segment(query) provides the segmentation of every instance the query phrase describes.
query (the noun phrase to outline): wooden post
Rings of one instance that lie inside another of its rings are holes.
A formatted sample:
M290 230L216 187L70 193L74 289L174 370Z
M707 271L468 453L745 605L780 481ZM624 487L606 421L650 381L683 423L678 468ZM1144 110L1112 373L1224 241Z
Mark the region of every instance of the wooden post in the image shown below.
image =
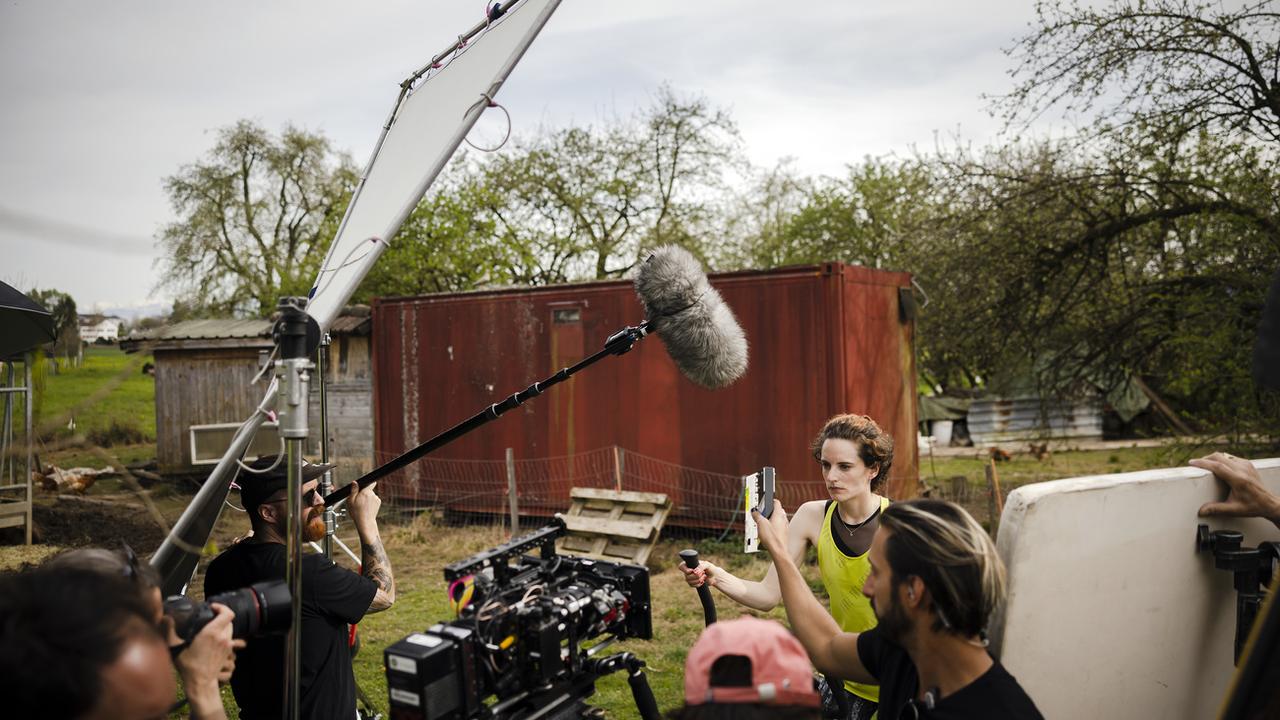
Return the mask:
M994 458L990 458L986 470L986 476L990 493L988 506L990 523L990 533L993 538L996 536L999 524L1000 516L1003 510L1003 500L1001 492Z
M1160 414L1167 420L1184 436L1189 436L1194 434L1193 430L1166 404L1160 396L1156 393L1137 375L1131 375L1131 381L1152 403Z
M615 474L615 491L622 492L622 482L625 466L624 450L621 447L614 445Z
M514 458L514 453L513 448L507 448L505 454L506 460L510 518L511 524L511 536L514 537L518 534L519 521Z

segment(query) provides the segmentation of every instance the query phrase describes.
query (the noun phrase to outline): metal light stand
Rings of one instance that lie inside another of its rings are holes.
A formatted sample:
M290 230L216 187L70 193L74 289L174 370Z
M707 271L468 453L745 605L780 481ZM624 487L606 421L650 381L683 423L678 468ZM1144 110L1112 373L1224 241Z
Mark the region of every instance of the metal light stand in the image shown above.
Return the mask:
M319 417L321 434L320 453L321 462L326 464L330 462L331 453L329 443L326 375L328 364L328 350L331 343L330 333L324 333L317 354L317 373L320 404L320 413ZM332 505L326 505L323 515L325 526L325 536L320 543L310 543L315 550L323 554L326 558L332 559L335 544L354 562L359 565L362 559L336 535L337 512ZM333 490L332 470L328 470L319 479L318 489L322 497L328 496Z
M317 371L320 405L320 462L326 464L330 461L328 422L328 408L326 386L326 375L328 368L328 352L331 342L331 335L326 332L322 337L317 353ZM336 511L331 507L326 505L323 514L325 529L325 535L321 543L321 551L325 558L332 559L333 542L336 531ZM332 470L328 470L319 479L318 490L323 498L333 491Z
M277 404L279 429L286 446L288 507L286 580L292 597L291 620L286 642L285 693L285 718L298 720L300 711L301 609L303 504L301 491L303 455L308 434L309 373L314 367L307 350L307 329L309 317L305 312L306 298L281 298L278 306L281 316L274 330L275 339L280 351L280 359L276 364L276 374L279 381L279 394Z
M331 344L331 335L327 332L322 335L316 355L316 368L320 406L319 420L320 428L320 461L326 464L330 462L330 439L328 422L327 383L326 377L329 364L329 348ZM311 547L332 561L334 544L351 559L358 567L361 563L361 558L336 535L337 513L333 506L326 505L323 514L326 534L320 543L310 542ZM380 718L381 714L376 711L370 699L357 680L356 689L358 706L357 711L357 718ZM323 498L333 491L332 468L319 477L318 490ZM355 652L359 648L358 643L352 649L352 658L354 662ZM364 708L363 712L360 708L361 703Z

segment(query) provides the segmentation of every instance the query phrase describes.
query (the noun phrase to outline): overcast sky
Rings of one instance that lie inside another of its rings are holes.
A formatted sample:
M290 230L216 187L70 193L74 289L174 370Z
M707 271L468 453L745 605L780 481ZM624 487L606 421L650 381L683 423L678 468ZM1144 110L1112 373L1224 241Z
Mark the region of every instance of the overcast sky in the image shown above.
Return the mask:
M402 79L484 15L484 0L280 1L3 0L0 19L0 279L21 288L54 287L70 292L83 310L166 304L171 299L156 291L154 233L171 218L161 181L211 148L215 130L244 117L276 130L288 122L322 133L364 165ZM912 146L930 149L939 135L981 144L995 139L1000 124L987 115L981 94L1007 91L1010 62L1002 52L1034 17L1028 0L998 0L807 3L754 0L565 0L497 97L511 112L516 133L627 114L648 104L660 83L727 108L739 125L752 161L765 167L790 156L803 173L837 174L866 155L909 154Z

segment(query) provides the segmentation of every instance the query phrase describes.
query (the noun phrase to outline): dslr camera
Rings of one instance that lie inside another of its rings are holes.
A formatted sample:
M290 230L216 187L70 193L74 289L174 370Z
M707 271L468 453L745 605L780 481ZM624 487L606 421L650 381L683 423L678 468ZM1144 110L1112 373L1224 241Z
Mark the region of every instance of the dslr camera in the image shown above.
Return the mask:
M456 619L435 624L390 646L384 652L391 718L398 720L565 718L581 717L591 711L584 701L594 692L596 680L613 672L625 671L642 718L658 718L656 705L642 670L644 663L629 652L603 656L600 651L616 640L652 637L652 627L648 570L642 567L556 554L555 541L566 533L564 523L557 519L549 526L446 567L444 574ZM538 548L540 558L524 554Z
M242 639L287 632L291 623L291 595L285 580L270 580L210 597L204 602L199 602L184 596L172 596L164 602L164 613L173 619L175 633L188 644L215 616L211 603L224 604L236 614L232 622L233 638Z

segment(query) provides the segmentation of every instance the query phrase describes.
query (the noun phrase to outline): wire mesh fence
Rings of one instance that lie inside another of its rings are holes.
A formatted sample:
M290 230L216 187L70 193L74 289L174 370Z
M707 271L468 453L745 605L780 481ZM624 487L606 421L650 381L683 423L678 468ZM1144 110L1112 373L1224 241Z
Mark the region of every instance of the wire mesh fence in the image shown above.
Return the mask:
M997 491L990 482L989 476L986 484L974 485L965 475L956 475L926 487L926 493L928 497L945 500L961 505L994 536L998 528L1000 513L1010 493L1021 484L1001 485ZM1000 494L996 500L996 492Z
M559 457L480 460L454 460L425 458L379 482L379 493L393 506L464 513L478 521L507 522L510 514L510 489L514 488L518 516L547 517L569 509L571 488L579 487L667 494L673 504L666 528L685 528L725 532L742 523L742 477L683 466L614 446ZM781 494L783 501L792 503L826 496L820 482L795 483Z
M406 511L431 509L481 523L510 524L512 488L515 493L515 511L520 518L548 518L569 508L571 488L593 488L665 494L673 504L665 526L670 530L710 531L723 536L743 527L742 477L679 465L616 446L610 446L571 455L541 458L479 459L448 459L424 458L379 482L379 493L390 507ZM990 483L976 484L964 476L955 476L926 487L927 495L959 503L994 534L1003 502L1017 485L1010 484L1000 488L1001 502L996 502ZM805 501L829 497L817 474L807 479L780 478L779 497L789 512ZM378 462L390 460L394 455L386 452ZM353 468L353 478L368 468Z

